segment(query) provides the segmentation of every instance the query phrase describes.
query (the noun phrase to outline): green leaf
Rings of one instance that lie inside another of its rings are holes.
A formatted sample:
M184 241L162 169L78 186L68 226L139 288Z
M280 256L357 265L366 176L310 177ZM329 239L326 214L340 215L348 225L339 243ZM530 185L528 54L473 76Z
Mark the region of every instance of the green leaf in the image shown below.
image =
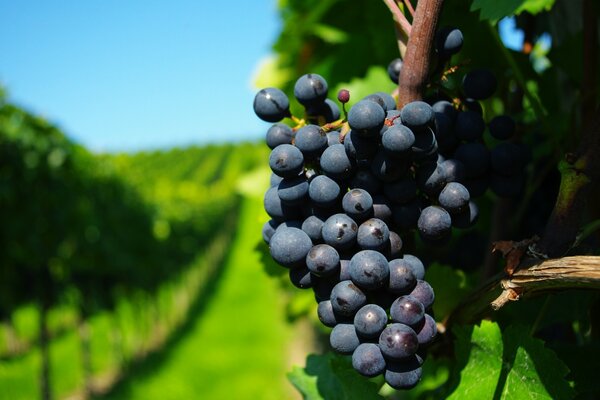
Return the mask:
M462 367L458 379L454 379L450 399L479 398L524 399L568 399L574 397L574 392L565 378L569 370L553 351L545 347L542 341L529 336L527 326L511 326L502 334L497 324L484 320L479 327L458 327L454 329L456 340L457 367Z
M348 357L339 356L331 353L321 355L308 355L305 369L295 366L288 375L288 379L302 394L305 400L320 400L324 399L331 400L368 400L372 399L383 400L378 394L379 386L359 375L352 367Z
M471 11L480 10L480 20L489 20L494 23L503 18L506 17L520 14L521 12L526 11L534 15L543 11L551 10L555 0L479 0L474 0L471 6Z
M458 365L465 365L460 374L460 383L448 399L492 399L495 391L502 367L502 335L497 324L487 321L482 321L481 326L469 327L458 327L454 329L457 341L455 350Z
M525 333L528 329L523 326L510 326L504 333L504 366L502 375L506 377L505 383L500 380L498 387L502 387L502 398L509 399L568 399L574 397L574 392L564 377L570 372L565 364L559 359L553 351L545 347L543 341L534 338Z
M314 24L312 27L312 33L327 43L334 44L338 44L345 43L348 39L348 34L342 30L329 25L321 24Z

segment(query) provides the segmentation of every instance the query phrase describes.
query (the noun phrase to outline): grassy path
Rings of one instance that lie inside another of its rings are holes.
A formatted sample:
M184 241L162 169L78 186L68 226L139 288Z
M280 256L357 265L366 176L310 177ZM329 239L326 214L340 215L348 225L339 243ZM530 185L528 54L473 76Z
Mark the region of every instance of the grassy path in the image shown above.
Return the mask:
M212 294L203 305L200 313L178 340L168 347L157 357L152 357L135 369L125 381L106 397L112 399L272 399L286 399L291 397L291 388L284 378L288 363L288 348L292 333L285 321L282 296L276 282L264 273L259 262L259 254L255 249L261 228L262 200L257 197L245 197L237 233L224 266L224 270Z

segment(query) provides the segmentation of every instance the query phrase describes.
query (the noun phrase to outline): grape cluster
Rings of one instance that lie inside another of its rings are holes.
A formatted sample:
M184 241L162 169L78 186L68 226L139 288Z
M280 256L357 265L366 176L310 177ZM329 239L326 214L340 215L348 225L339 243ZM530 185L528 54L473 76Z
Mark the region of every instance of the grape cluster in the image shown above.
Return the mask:
M449 235L453 219L460 220L464 227L473 221L467 189L452 179L453 163L438 162L433 108L424 102L413 102L397 112L395 99L385 93L375 93L356 103L338 123L332 117L340 117L339 107L327 98L327 83L315 73L298 78L294 92L297 99L305 108L311 119L323 124L300 124L295 130L282 123L275 123L267 132L267 144L272 149L268 163L272 169L271 186L265 194L264 206L271 219L263 226L263 238L269 245L271 256L279 264L288 268L291 282L300 289L313 289L317 303L318 320L331 329L330 342L334 351L352 356L352 365L361 374L370 377L382 374L391 386L399 389L413 387L420 379L425 347L434 339L437 331L431 312L434 295L433 288L424 280L425 266L416 256L403 253L402 232L419 227L423 235L434 241L444 239ZM289 100L277 88L262 89L255 97L254 109L257 115L268 122L289 116ZM349 92L341 90L337 99L343 104L349 100Z

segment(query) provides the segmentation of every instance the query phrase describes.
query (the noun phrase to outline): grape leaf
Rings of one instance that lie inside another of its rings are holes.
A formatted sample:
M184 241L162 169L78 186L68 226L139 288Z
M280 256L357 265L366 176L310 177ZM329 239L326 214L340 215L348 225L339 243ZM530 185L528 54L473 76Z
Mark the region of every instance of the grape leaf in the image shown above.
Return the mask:
M458 365L464 365L461 371L457 387L448 399L463 399L467 398L478 399L492 399L502 369L502 337L500 329L497 324L487 321L483 321L480 326L468 327L456 327L453 331L456 337L456 346L455 350Z
M500 1L496 0L474 0L471 6L471 11L480 10L480 20L489 20L494 23L503 18L508 16L517 15L524 11L526 11L534 15L543 11L550 10L556 0L504 0Z
M368 400L372 399L379 400L384 400L378 393L379 386L359 375L353 368L348 357L339 356L332 353L327 353L323 355L308 355L305 369L295 366L287 376L290 381L302 394L305 400L320 400L324 399L331 400Z
M543 342L528 335L528 328L523 326L514 326L507 328L503 334L496 323L483 321L480 327L458 327L453 330L457 339L456 346L457 362L459 369L462 365L459 378L451 381L451 392L450 399L479 398L526 399L568 399L574 397L574 392L564 377L570 371L553 351L545 347Z

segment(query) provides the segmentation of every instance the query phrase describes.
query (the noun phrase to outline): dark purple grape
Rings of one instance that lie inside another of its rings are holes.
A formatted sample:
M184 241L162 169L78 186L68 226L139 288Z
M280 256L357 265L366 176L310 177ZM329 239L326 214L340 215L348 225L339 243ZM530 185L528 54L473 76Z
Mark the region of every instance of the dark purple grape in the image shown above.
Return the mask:
M380 105L386 112L392 110L396 110L396 102L393 97L389 94L384 92L377 92L367 96L363 99L373 101Z
M373 200L370 194L366 190L360 189L352 189L343 196L342 201L342 207L345 213L356 221L362 221L373 215Z
M392 60L388 66L387 69L388 75L392 81L396 84L400 83L399 82L399 78L401 69L403 64L401 59L399 58L395 58L397 59Z
M268 129L266 136L266 142L269 148L273 149L277 146L281 144L291 144L294 137L294 132L289 126L282 123L277 123L272 126Z
M398 323L392 323L384 329L379 338L379 346L384 356L394 360L398 360L407 358L415 354L419 345L417 335L413 329L406 325Z
M345 316L353 316L362 306L366 304L366 297L362 290L351 281L341 281L333 287L330 298L333 310L340 315Z
M341 195L341 189L338 183L332 179L324 175L318 175L309 183L308 194L310 199L316 204L322 207L329 207L335 204Z
M440 167L444 170L444 174L446 182L457 182L461 183L464 181L466 174L465 170L465 166L459 161L455 159L448 159L440 163Z
M489 168L490 158L489 152L483 143L472 142L474 143L466 143L459 146L456 151L453 158L461 162L465 167L466 178L474 178L482 176L486 174Z
M414 131L415 130L422 131L426 127L433 122L434 114L432 107L428 104L422 101L414 101L405 105L401 110L401 117L402 123ZM418 134L414 135L418 137Z
M284 178L278 186L277 193L283 203L289 205L295 205L302 204L306 199L308 195L308 191L309 185L307 179L303 176L300 176L292 178Z
M462 32L458 29L453 27L444 27L436 32L435 41L435 47L437 52L440 56L444 58L448 58L453 55L457 53L461 50L463 43L463 36Z
M267 190L264 199L264 208L267 213L271 218L277 222L281 222L287 219L292 219L300 215L297 209L282 203L278 195L277 187L272 187Z
M321 232L324 221L323 219L316 215L310 215L302 222L301 228L309 237L313 242L313 243L317 243L322 240L322 236Z
M381 374L385 371L386 363L381 351L377 345L372 343L361 343L354 351L352 355L352 365L354 369L362 375L368 377L373 377Z
M300 150L295 146L288 144L281 144L271 151L269 158L269 166L276 175L286 178L294 177L299 175L303 168L304 158Z
M458 111L456 109L452 103L448 101L444 100L440 100L440 101L435 102L432 106L434 113L440 113L447 116L450 120L452 123L456 117Z
M263 240L268 244L273 234L274 234L278 224L277 222L271 219L272 220L267 221L263 226L262 231Z
M429 314L425 314L423 319L416 330L418 341L421 346L427 345L432 342L435 338L437 334L437 328L435 320Z
M379 252L371 250L362 250L357 253L350 259L349 270L352 281L358 286L363 289L368 290L376 289L385 285L389 277L389 265L387 259Z
M426 281L418 279L415 287L410 295L414 297L422 303L426 310L433 304L435 297L434 292L430 285Z
M440 193L438 199L440 206L441 206L452 215L460 213L467 209L470 199L470 195L467 189L462 184L455 182L451 182L446 184L444 188Z
M375 218L371 218L363 222L359 227L357 237L357 243L360 248L364 250L383 250L388 242L389 244L390 232L388 226L382 220Z
M338 131L332 131L327 133L327 139L328 145L329 147L334 145L337 144L341 144L340 136L340 132Z
M312 287L312 276L310 272L307 268L295 268L289 270L289 277L292 284L296 287L302 289L307 289Z
M333 310L332 305L330 300L323 300L318 303L317 311L317 315L322 324L328 327L333 327L342 322L346 319L335 314Z
M371 159L377 152L378 146L377 142L370 138L365 138L361 137L359 133L352 130L345 135L344 140L344 145L346 152L351 159L358 160Z
M292 268L305 266L305 260L306 256L312 247L312 243L309 237L301 229L295 228L285 228L276 232L271 238L269 245L271 255L274 260L281 265L287 267Z
M361 100L352 107L348 113L348 123L352 129L354 131L364 137L374 137L379 134L379 132L383 126L385 118L385 111L377 102L366 100Z
M423 209L417 223L417 226L420 234L423 239L429 241L439 241L447 237L451 233L452 221L449 213L443 208L436 206L430 206L424 209Z
M419 279L424 279L425 273L425 267L421 260L417 257L413 255L409 254L404 254L403 259L406 263L407 262L416 278Z
M336 103L329 99L325 99L324 103L316 104L309 107L308 106L306 110L310 120L315 120L317 123L320 117L324 119L326 123L334 122L340 118L340 109Z
M348 216L340 213L330 216L325 222L322 229L322 235L325 242L330 245L339 250L349 249L356 243L356 239L358 228L358 224Z
M388 290L393 293L398 294L406 294L411 292L416 285L417 278L416 278L411 266L405 259L394 259L389 262L390 273Z
M437 142L433 130L429 128L425 128L425 129L415 135L415 141L411 149L412 154L414 158L418 161L431 155L437 151Z
M389 239L385 245L382 252L387 259L390 260L401 257L402 253L403 246L403 242L400 236L394 231L389 231Z
M355 172L350 181L350 185L349 185L351 189L363 189L370 193L369 194L373 195L381 192L382 186L381 182L367 169L359 169L355 171Z
M392 388L399 390L407 390L415 387L420 380L422 375L422 370L421 366L424 361L416 354L405 360L388 362L386 364L386 370L384 374L385 380Z
M393 322L401 323L410 326L414 328L420 324L425 318L425 309L422 303L414 297L409 295L405 296L402 296L396 299L390 308L390 315Z
M353 353L355 349L359 346L360 342L358 337L355 331L354 325L350 323L341 323L336 325L333 329L330 334L330 344L333 349L340 354L349 355Z
M337 97L338 101L345 104L346 103L350 100L350 93L349 91L345 89L341 89L338 93Z
M332 247L326 244L319 244L314 246L313 246L306 256L306 264L308 268L314 275L322 277L332 275L339 269L340 259L338 252Z
M436 196L439 194L446 184L446 177L445 170L435 161L433 162L425 163L418 166L415 178L417 187L422 191L430 196Z
M373 198L373 217L381 220L387 223L387 222L391 221L392 217L392 210L391 205L389 201L385 196L381 195L374 195Z
M301 151L305 158L316 157L321 155L328 146L327 135L318 125L313 125L309 124L301 128L296 132L295 141L295 146Z
M453 216L452 221L453 226L461 229L465 229L470 227L474 225L478 218L478 208L476 204L471 200L467 209L460 213Z
M322 154L320 160L320 166L324 173L328 176L335 179L342 179L350 177L352 174L353 166L351 161L346 152L344 145L340 144L335 144L326 148Z
M379 179L384 182L393 182L404 176L408 170L408 165L403 161L395 159L389 156L382 150L380 150L373 159L371 165L371 172Z
M410 153L411 149L415 142L415 136L409 128L403 125L393 125L386 129L382 136L382 146L386 153L395 157L404 157Z
M298 101L300 103L305 106L310 106L324 102L327 96L328 90L328 86L326 81L322 76L312 73L314 74L306 74L300 77L296 82L294 88L294 95Z
M388 317L386 311L378 305L374 304L367 304L358 310L354 317L354 324L357 334L361 337L369 339L374 338L378 338L381 333L386 326L388 321Z
M291 115L289 109L289 100L286 94L279 89L270 87L260 90L255 96L253 105L254 111L259 118L267 122L277 122Z
M454 126L454 130L457 138L466 141L475 141L481 139L485 130L485 122L480 114L472 111L466 111L458 113Z

